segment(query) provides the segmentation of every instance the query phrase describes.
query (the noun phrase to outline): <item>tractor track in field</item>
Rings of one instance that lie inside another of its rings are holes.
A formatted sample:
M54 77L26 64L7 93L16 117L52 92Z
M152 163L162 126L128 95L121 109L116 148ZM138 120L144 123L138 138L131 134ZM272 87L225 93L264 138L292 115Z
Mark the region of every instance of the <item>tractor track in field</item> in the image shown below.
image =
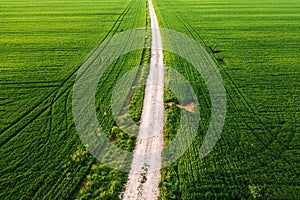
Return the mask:
M18 135L18 133L25 129L28 126L37 118L42 114L47 111L47 109L51 106L73 86L73 78L77 72L80 68L82 64L80 64L71 74L67 76L63 82L48 94L32 108L28 110L14 121L0 131L1 136L11 129L18 125L20 122L26 118L30 118L23 124L19 127L12 133L5 138L0 140L0 145L3 146L13 138ZM132 0L119 16L114 23L112 27L104 37L101 42L102 42L108 39L108 44L110 40L109 37L110 35L114 35L118 30L124 18L129 11L133 5L135 1ZM84 63L93 53L97 51L96 47L82 63ZM101 53L103 51L99 51L98 55L91 61L94 62ZM42 109L38 112L33 114L38 108ZM46 102L51 98L50 102ZM64 91L60 92L61 88Z
M250 127L244 118L245 117L240 114L238 107L237 109L236 104L233 103L233 105L238 114L246 125L251 131L258 140L267 149L271 150L269 147L271 143L275 141L287 149L289 148L289 144L284 143L279 139L277 137L263 122L262 120L254 110L246 98L242 93L235 82L222 65L217 62L217 59L215 55L209 51L209 47L201 36L194 29L187 20L185 20L174 11L176 10L172 10L175 16L181 21L184 26L194 39L199 39L203 45L207 50L207 51L215 61L216 64L230 82L231 83L230 87L232 87L236 92L238 96L240 96L241 101L245 107L249 110L252 115L254 120L262 127L262 130L265 130L272 138L272 140L268 142L263 139L257 134L256 134L254 129ZM272 155L280 158L288 165L293 169L292 166L288 160L282 156L282 151L273 151L272 149ZM232 102L236 102L232 99L234 99L231 94L227 93L227 95ZM170 5L168 0L166 4ZM294 174L296 174L295 170L293 170Z

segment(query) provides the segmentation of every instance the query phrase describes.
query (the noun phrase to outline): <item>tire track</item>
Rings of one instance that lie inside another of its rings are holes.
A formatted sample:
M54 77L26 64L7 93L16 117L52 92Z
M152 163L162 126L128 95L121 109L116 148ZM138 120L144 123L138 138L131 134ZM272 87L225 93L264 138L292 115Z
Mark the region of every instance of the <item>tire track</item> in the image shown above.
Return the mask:
M215 61L218 67L223 73L230 82L231 83L230 87L237 92L238 95L242 101L245 108L249 110L253 116L253 118L258 124L262 126L263 130L267 131L270 136L274 139L269 142L267 142L258 135L253 128L249 126L245 119L241 114L235 104L232 105L234 106L236 111L246 125L256 138L264 145L266 149L270 150L270 151L274 157L278 157L282 159L285 163L291 167L291 170L293 170L294 174L296 173L289 161L282 155L283 150L279 151L275 151L271 149L270 149L269 145L273 143L275 141L279 143L279 144L287 149L289 148L288 144L284 143L268 128L266 126L247 100L242 93L235 82L222 65L219 64L215 55L211 52L209 47L205 42L201 36L197 33L187 20L185 20L175 12L174 8L173 10L172 10L174 14L182 23L194 39L199 39L210 55ZM233 103L234 102L233 98L231 94L227 93L227 95L230 99ZM169 1L167 1L167 3L170 7Z
M24 114L19 117L9 125L1 130L0 131L0 146L4 145L10 140L23 130L42 114L51 106L67 91L73 86L73 79L80 68L82 64L80 64L71 74L67 76L65 80L56 88L54 89L40 101L31 109L27 110ZM102 42L107 39L108 39L108 44L110 40L108 36L115 34L118 30L124 18L134 4L135 0L132 0L119 16L109 31L104 37L102 41ZM21 123L22 125L21 126L17 128L14 132L7 136L3 139L3 134L12 129L20 124ZM93 63L102 52L100 50L96 57L92 60ZM21 122L26 118L30 118L26 123L25 121L23 125ZM83 63L88 59L91 57L89 56L94 54L90 53L88 57L81 63ZM41 107L41 111L34 113L39 107ZM63 92L58 95L58 94L61 89L63 89ZM47 102L47 101L52 98L51 103ZM97 48L91 51L93 52L97 51Z

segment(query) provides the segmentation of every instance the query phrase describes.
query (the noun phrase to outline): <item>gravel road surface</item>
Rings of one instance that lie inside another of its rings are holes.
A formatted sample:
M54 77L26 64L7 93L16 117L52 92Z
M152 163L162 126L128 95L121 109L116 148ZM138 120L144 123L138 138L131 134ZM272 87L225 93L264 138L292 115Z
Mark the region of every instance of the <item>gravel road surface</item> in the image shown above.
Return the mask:
M151 22L152 37L151 54L151 60L148 79L146 84L143 108L142 112L141 121L132 163L127 184L126 185L126 189L123 195L123 200L154 200L158 199L159 193L159 183L161 179L161 174L160 170L161 166L161 154L163 146L164 107L164 70L163 61L162 42L157 19L151 0L149 0L148 3Z

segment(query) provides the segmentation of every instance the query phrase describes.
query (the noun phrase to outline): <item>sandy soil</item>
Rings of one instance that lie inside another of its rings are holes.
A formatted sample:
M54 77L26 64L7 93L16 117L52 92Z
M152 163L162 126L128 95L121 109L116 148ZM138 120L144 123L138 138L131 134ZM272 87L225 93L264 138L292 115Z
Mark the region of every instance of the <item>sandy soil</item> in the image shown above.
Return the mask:
M126 185L126 189L123 195L123 199L128 200L154 200L158 199L159 193L159 183L161 179L161 174L160 170L161 166L161 153L163 146L164 107L164 70L163 61L162 42L157 19L151 0L148 1L151 21L152 36L151 59L149 74L146 87L140 126L132 163L127 184Z
M178 107L186 110L192 113L195 113L195 102L191 102L191 103L185 105L177 104L175 105ZM172 109L172 105L176 103L174 102L168 102L168 107L170 111Z

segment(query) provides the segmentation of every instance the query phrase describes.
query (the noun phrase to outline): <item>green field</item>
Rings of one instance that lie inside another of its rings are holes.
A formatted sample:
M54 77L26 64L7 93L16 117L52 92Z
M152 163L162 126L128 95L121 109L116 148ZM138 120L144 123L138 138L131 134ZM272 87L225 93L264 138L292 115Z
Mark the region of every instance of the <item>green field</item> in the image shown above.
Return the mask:
M85 58L97 44L119 32L139 27L146 27L146 1L116 1L45 1L36 0L32 1L1 1L0 6L1 10L0 27L1 34L0 45L0 134L1 154L0 169L0 199L67 199L78 198L89 199L98 197L102 199L116 199L126 183L126 174L110 169L99 163L85 150L76 132L72 116L72 88L78 69ZM105 73L99 83L99 89L96 95L97 99L96 106L100 104L109 105L111 93L111 89L119 78L132 67L138 66L145 58L145 53L142 49L119 58ZM106 117L101 117L104 112L110 113L111 108L103 106L98 112L101 123L106 124L106 132L109 136L113 124L111 114ZM132 149L134 145L134 138L125 137L120 131L115 130L119 140L119 145L126 149Z
M207 129L210 116L210 102L207 88L200 74L182 58L166 51L165 56L165 64L173 67L188 79L196 92L201 110L200 126L197 138L191 147L175 164L162 170L161 199L299 199L300 195L300 133L300 47L300 2L296 0L271 0L267 1L249 0L200 1L192 0L153 0L160 26L181 32L191 37L204 46L214 59L222 75L227 93L227 114L225 126L220 139L213 151L202 160L197 156ZM78 137L72 117L72 89L77 72L87 55L102 41L120 32L140 27L149 27L149 19L146 0L105 1L75 0L52 1L36 0L18 0L12 1L2 0L0 4L0 185L0 199L118 199L128 178L126 173L111 169L100 163L88 153ZM96 107L98 118L110 140L114 141L121 148L130 151L134 148L135 137L128 136L117 127L113 119L110 106L112 90L118 80L131 68L147 63L149 59L149 49L142 49L122 56L111 65L100 79L96 96ZM173 105L172 109L167 111L168 121L165 126L165 135L166 143L175 135L178 127L179 108ZM138 88L133 94L129 107L131 117L138 123L142 105L143 88ZM148 71L146 67L136 73L137 81L144 80ZM174 101L175 97L166 90L165 102Z
M161 185L162 199L299 199L300 194L299 168L300 117L299 113L300 95L300 85L298 80L300 76L299 59L300 51L299 47L300 39L299 35L300 27L300 5L298 1L245 1L226 0L221 2L208 0L203 1L183 0L168 1L154 0L161 27L172 29L184 33L193 38L205 47L216 60L223 78L227 93L227 115L224 130L218 143L212 152L203 159L197 158L204 134L207 129L207 118L206 114L210 105L206 87L202 84L201 77L193 67L178 56L165 52L166 57L165 61L168 66L172 66L186 76L197 90L200 106L203 110L199 138L194 143L192 148L173 166L163 170L164 176ZM168 115L172 121L176 120L179 111L174 109ZM176 129L171 123L167 126L170 134Z

